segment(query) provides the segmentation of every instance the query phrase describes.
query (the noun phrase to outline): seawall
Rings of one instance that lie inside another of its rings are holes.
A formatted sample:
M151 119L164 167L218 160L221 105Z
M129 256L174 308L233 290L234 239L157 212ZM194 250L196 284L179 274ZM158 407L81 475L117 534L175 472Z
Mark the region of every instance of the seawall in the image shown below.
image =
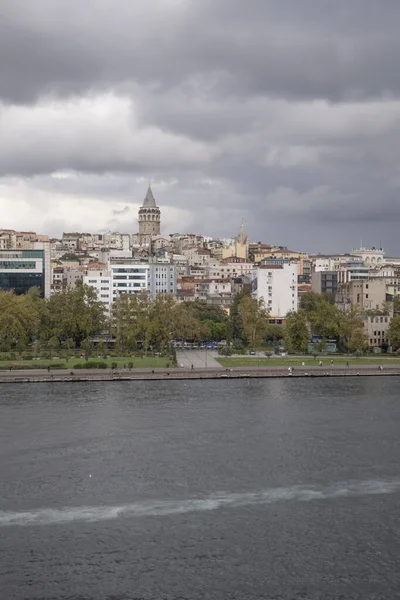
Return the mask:
M0 371L0 383L80 382L91 381L133 381L156 380L184 380L217 379L267 378L344 377L367 376L400 376L400 365L385 365L381 371L378 366L353 365L349 367L295 367L290 373L287 367L238 367L227 369L183 369L179 368L167 369L131 369L117 369L113 371L109 369L99 370L87 369L75 370L61 369L48 372L47 370L30 370Z

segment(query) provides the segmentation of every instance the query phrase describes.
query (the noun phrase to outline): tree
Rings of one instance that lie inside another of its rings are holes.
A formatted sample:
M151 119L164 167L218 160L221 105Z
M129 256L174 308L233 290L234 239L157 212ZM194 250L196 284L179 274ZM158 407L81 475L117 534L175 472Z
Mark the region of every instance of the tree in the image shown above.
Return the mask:
M340 341L344 348L346 350L350 352L363 351L367 346L367 338L364 327L364 322L355 309L350 309L347 311L340 313Z
M268 325L266 331L265 337L266 341L275 342L284 339L285 335L285 327L281 325Z
M12 347L23 349L29 342L33 341L40 327L40 315L37 307L31 295L20 295L16 296L13 291L0 291L0 343L3 348Z
M310 339L310 333L307 324L307 320L305 310L297 312L290 312L286 317L286 324L284 337L285 345L289 352L306 352L308 347L308 343Z
M149 319L148 336L151 345L161 351L165 351L173 338L174 320L174 312L175 302L172 296L168 294L161 294L156 296L155 300L151 303L149 313Z
M85 355L85 360L87 361L92 354L93 352L93 344L91 340L89 338L85 338L81 343L80 346L83 351L84 351Z
M175 305L173 312L173 338L182 340L186 339L190 340L199 339L201 336L201 321L193 315L189 305L192 303L181 303Z
M268 312L265 308L263 300L257 300L246 294L240 301L238 307L238 312L242 326L243 334L248 344L253 348L260 344L264 338L267 329L268 321Z
M46 336L51 337L56 336L60 342L68 338L73 339L76 346L79 346L83 340L101 331L106 324L104 304L98 301L96 291L92 288L79 282L75 289L69 288L65 288L53 295L47 303L46 330L47 328Z
M251 290L246 287L235 295L232 301L230 309L230 335L232 340L239 340L243 342L246 342L241 316L239 312L239 305L242 299L246 297L251 298Z
M124 294L118 297L113 305L112 318L112 333L116 339L116 343L121 349L130 350L136 350L138 341L142 342L146 351L150 345L150 324L151 300L148 294L144 292L136 294Z
M60 342L59 340L55 335L48 340L47 345L48 348L53 351L58 350L60 347Z
M397 316L392 318L388 331L388 337L390 341L391 346L392 346L394 351L400 350L400 317Z
M399 317L400 315L400 296L393 296L392 304L393 308L393 316L395 317Z

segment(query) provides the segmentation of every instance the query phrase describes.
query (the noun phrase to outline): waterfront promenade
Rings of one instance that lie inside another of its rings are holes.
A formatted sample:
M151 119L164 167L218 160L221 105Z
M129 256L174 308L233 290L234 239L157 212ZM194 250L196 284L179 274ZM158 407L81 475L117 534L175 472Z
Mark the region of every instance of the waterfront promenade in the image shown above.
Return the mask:
M73 381L79 382L88 381L129 381L152 380L232 379L245 378L284 378L364 376L400 376L400 366L395 364L389 364L384 366L382 370L377 365L352 365L348 367L340 366L314 366L289 368L280 366L262 367L257 366L225 368L220 366L197 368L186 367L150 369L81 369L77 370L61 369L55 369L50 371L38 369L7 371L0 371L0 383L56 382Z

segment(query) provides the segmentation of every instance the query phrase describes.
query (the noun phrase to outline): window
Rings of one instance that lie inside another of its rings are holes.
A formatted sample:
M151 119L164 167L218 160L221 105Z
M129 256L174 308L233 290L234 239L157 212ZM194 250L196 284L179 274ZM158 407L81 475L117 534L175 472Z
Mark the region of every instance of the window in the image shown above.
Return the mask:
M366 299L368 299L369 295L367 293L366 295Z

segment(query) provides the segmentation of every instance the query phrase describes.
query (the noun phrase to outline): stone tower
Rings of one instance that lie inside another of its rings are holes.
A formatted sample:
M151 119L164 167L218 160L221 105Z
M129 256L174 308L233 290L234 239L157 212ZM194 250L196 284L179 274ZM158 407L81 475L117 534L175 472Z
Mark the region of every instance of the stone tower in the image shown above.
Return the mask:
M249 256L249 239L244 226L243 221L238 234L235 238L234 251L234 256L247 260Z
M160 235L160 218L161 214L159 208L156 204L151 188L150 183L143 203L138 212L139 232L133 236L133 241L134 245L143 246L150 246L151 244L152 237Z

